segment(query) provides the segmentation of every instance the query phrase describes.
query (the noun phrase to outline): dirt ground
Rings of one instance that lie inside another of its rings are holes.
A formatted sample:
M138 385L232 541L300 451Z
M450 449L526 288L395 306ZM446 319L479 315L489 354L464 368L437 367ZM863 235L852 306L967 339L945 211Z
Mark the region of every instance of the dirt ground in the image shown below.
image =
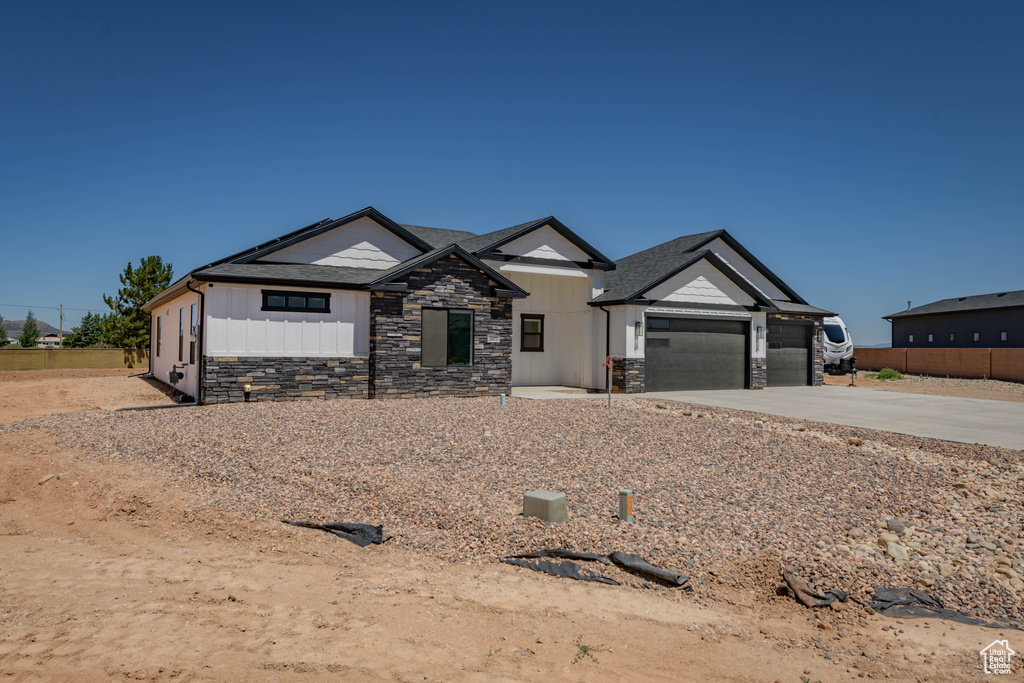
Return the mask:
M736 576L705 582L710 587L695 595L575 582L491 562L452 564L386 545L362 549L327 534L219 511L198 511L193 493L124 463L87 461L78 452L58 450L47 433L27 428L0 436L0 673L4 680L305 681L332 680L476 680L835 681L862 678L937 682L983 678L978 651L998 637L1021 652L1024 634L928 620L895 620L830 608L811 611L773 593L778 563L764 556L737 570ZM0 372L0 422L66 410L92 410L170 402L162 392L125 372L103 376L97 371Z
M905 393L952 396L958 397L1005 401L1024 402L1024 388L1018 383L993 380L951 379L933 377L907 376L901 380L878 380L875 372L859 372L854 384L850 375L824 375L825 385L842 386L853 386Z

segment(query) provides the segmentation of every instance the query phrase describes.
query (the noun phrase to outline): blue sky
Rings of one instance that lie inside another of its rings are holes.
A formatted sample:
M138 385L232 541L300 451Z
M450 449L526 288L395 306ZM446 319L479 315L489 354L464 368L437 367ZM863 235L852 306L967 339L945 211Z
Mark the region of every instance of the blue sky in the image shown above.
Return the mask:
M66 305L68 328L87 310L103 313L102 293L115 293L123 266L153 253L174 264L175 275L328 216L339 217L370 205L400 222L484 232L552 214L613 259L685 234L725 228L812 304L840 312L860 344L888 342L889 326L880 316L946 297L1023 289L1024 234L1024 4L1017 2L725 2L698 3L144 3L6 3L0 30L0 315L21 320L30 307L41 320L57 325L56 305Z

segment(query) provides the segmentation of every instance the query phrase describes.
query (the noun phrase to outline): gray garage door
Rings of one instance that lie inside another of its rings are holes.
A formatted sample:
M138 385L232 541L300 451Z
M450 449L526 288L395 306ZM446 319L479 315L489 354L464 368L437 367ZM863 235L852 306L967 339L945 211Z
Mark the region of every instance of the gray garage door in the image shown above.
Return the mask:
M711 389L741 389L747 386L747 339L749 323L739 321L668 318L648 318L646 345L646 391L661 391Z
M810 374L812 357L811 350L811 335L813 329L812 325L768 323L767 386L805 386L811 383Z

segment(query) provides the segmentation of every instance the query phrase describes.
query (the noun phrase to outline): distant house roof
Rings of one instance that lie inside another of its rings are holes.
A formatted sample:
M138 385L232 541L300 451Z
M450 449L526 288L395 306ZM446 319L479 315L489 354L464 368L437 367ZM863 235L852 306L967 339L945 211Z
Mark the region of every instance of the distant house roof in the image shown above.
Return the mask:
M1024 306L1024 290L1014 291L945 299L884 316L883 319L890 319L939 314L963 312Z

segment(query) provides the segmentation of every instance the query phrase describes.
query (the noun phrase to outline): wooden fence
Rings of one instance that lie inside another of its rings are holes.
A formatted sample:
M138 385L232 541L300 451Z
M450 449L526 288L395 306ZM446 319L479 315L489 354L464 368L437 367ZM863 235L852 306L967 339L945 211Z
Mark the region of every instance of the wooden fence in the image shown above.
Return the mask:
M105 368L132 368L144 371L149 369L149 349L0 349L0 371L54 369Z
M1024 382L1024 348L979 348L975 349L955 348L936 349L932 348L856 348L853 355L857 358L856 367L860 370L876 371L888 367L904 373L965 378L984 378Z

